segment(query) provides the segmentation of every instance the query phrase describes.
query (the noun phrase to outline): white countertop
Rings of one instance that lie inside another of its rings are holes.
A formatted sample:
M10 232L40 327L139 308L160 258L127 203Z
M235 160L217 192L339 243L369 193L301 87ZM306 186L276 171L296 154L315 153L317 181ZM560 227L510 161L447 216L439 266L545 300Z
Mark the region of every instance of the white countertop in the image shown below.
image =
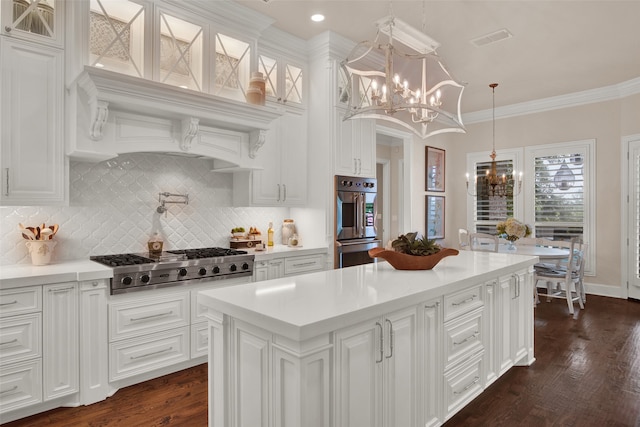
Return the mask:
M113 275L112 268L87 259L62 262L41 266L35 266L31 264L21 264L5 266L0 266L0 289L5 289L28 286L58 283L70 281L82 281L102 279L110 279ZM277 245L264 251L246 250L251 254L255 254L255 260L259 261L272 259L285 256L300 256L327 253L327 247L289 247L285 245Z
M71 281L81 281L103 279L107 279L113 276L113 269L104 265L88 260L80 260L56 263L42 266L36 266L29 264L23 264L0 267L0 289L4 289L27 286L49 284Z
M247 284L199 292L199 302L209 308L262 327L270 331L295 340L303 340L350 325L448 293L453 292L532 265L538 261L537 257L519 255L466 251L461 251L459 255L445 258L432 270L422 271L400 271L383 262Z

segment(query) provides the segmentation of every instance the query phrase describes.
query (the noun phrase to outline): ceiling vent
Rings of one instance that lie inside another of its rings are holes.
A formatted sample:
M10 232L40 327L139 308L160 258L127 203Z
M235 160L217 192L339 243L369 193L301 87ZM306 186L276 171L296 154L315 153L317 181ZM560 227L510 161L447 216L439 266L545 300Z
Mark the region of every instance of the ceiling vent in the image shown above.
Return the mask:
M514 36L506 29L501 29L496 31L476 38L471 40L471 43L478 47L490 44L502 40L508 39Z

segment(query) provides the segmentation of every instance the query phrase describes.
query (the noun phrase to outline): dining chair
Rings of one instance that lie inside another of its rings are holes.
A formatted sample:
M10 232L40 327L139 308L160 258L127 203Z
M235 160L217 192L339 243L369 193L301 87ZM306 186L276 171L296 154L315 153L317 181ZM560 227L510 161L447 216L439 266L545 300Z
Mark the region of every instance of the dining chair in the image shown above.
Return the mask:
M466 229L460 228L458 232L459 248L462 250L468 250L470 249L469 234L468 230Z
M469 239L470 249L473 251L498 252L499 244L499 240L498 236L496 236L484 233L469 233Z
M539 263L534 266L534 287L541 280L546 282L547 286L547 301L551 298L561 298L566 300L570 314L574 314L574 309L573 304L577 301L581 309L584 309L585 295L583 280L584 273L585 255L585 245L582 238L577 237L568 242L552 241L548 240L542 242L545 246L565 248L569 248L569 255L567 259L559 261L556 263Z

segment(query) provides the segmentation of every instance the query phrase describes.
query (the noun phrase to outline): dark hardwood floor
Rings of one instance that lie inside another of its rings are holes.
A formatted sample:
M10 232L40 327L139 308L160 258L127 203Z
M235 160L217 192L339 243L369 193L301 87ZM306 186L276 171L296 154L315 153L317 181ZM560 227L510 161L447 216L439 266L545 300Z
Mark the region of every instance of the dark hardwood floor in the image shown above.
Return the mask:
M491 386L480 396L445 424L445 427L464 426L612 426L640 427L640 302L593 296L588 296L586 309L571 317L563 300L542 301L535 311L535 344L536 362L530 367L514 367ZM7 427L64 426L118 427L151 426L207 426L207 381L206 364L123 389L106 400L87 407L61 408L3 425Z

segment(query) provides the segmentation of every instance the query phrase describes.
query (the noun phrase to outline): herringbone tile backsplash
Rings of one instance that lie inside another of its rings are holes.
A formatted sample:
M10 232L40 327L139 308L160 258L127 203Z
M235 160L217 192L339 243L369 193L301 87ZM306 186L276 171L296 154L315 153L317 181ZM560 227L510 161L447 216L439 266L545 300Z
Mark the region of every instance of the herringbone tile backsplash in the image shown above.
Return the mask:
M58 242L51 261L86 259L91 255L143 252L150 236L157 230L163 237L166 249L176 249L218 246L228 247L230 228L256 226L266 234L268 222L274 221L275 241L279 241L279 226L289 213L288 208L264 208L232 207L232 174L210 172L211 160L156 154L135 153L98 163L71 162L70 169L69 207L38 206L0 207L0 265L30 263L30 258L18 228L18 222L28 226L59 223L60 228L55 238ZM189 194L189 205L168 204L168 213L162 214L156 213L159 192Z

